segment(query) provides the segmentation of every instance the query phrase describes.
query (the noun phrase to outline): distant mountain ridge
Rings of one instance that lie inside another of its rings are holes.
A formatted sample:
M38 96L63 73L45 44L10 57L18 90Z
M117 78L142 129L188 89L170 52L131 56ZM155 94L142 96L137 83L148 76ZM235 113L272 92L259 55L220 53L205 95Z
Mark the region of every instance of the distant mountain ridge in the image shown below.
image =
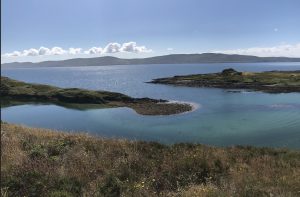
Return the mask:
M238 55L234 54L232 55L216 53L204 53L200 54L172 54L168 55L151 57L147 58L140 58L126 59L109 56L90 58L78 58L65 60L53 61L47 61L34 63L30 62L17 62L0 64L2 68L12 68L35 67L53 67L86 66L94 66L117 65L127 65L150 64L186 64L209 63L244 63L267 62L300 62L300 58L278 57L262 57L243 55Z

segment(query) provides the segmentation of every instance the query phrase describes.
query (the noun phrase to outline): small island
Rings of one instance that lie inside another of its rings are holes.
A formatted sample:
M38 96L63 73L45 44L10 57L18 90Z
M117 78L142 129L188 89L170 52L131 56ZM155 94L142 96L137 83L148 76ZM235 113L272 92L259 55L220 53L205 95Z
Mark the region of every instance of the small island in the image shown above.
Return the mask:
M46 85L27 83L11 79L10 78L1 76L1 106L10 105L17 105L23 103L46 103L60 105L71 108L78 108L82 109L89 108L102 108L125 107L131 108L141 115L168 115L181 113L192 110L192 106L185 103L171 103L166 100L161 100L146 98L133 98L120 93L105 91L96 91L74 88L62 88Z
M166 78L161 78L155 79L149 83L163 84L167 84L179 86L202 87L208 87L230 89L245 89L257 91L261 91L271 93L279 93L300 92L300 71L278 71L256 72L239 72L231 68L226 69L219 73L201 74L188 75L182 76L177 76Z

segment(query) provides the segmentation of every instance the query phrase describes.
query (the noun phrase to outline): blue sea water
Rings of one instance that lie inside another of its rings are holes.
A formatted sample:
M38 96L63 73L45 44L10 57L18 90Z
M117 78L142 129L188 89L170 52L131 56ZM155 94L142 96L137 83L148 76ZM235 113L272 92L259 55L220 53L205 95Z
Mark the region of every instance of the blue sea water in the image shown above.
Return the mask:
M225 64L189 64L167 65L121 65L113 66L42 68L2 69L2 75L23 81L54 85L61 87L75 87L96 90L106 90L124 93L133 97L148 97L196 103L199 107L194 112L167 116L143 116L128 108L77 110L54 105L48 105L32 104L1 108L2 120L13 123L23 124L27 126L48 128L74 132L88 132L94 135L139 140L156 141L169 144L180 142L189 142L220 146L241 145L248 145L276 147L300 148L300 93L289 93L271 94L259 92L232 92L223 89L207 88L178 87L165 85L144 83L155 78L189 74L219 72L223 69L231 67L239 71L294 70L300 70L300 63L229 63Z

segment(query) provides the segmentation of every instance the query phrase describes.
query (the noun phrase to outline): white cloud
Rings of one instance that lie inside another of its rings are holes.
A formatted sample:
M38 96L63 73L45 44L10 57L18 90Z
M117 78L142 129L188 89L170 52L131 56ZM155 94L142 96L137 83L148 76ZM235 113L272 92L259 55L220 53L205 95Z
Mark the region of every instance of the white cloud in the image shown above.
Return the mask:
M120 52L121 46L119 43L110 43L103 49L103 53L115 53Z
M282 44L277 46L269 47L256 47L241 49L223 50L219 51L215 51L213 52L220 53L231 54L250 55L265 57L270 56L276 57L275 56L295 57L300 57L300 43L298 43L293 45L289 44Z
M39 48L39 55L49 55L50 53L50 49L47 48L42 46L42 47Z
M69 48L69 49L68 53L72 55L81 54L81 50L83 49L79 48Z
M123 43L123 44L120 50L123 52L128 52L139 53L145 52L149 52L153 51L148 49L144 46L137 46L136 42L130 42L126 43Z
M141 53L150 52L153 50L149 49L148 49L144 46L139 46L134 42L126 42L128 43L123 43L122 45L118 43L111 43L107 44L104 48L98 47L93 47L87 50L83 51L82 52L82 48L70 48L66 50L60 47L47 48L42 46L38 49L33 48L21 51L15 51L11 53L5 53L0 56L8 58L15 57L37 56L52 55L80 55L87 54L85 55L98 54L105 54L122 52L137 53Z
M35 56L52 55L60 55L68 53L69 54L77 54L79 48L70 48L68 52L60 47L54 47L51 49L41 46L39 49L30 48L32 49L23 50L22 52L18 51L15 51L11 53L6 53L0 56L5 57L18 57Z
M53 47L51 50L51 55L61 55L67 53L67 51L66 51L60 47Z
M93 47L85 51L84 50L84 54L105 54L122 52L135 53L145 53L153 51L150 49L148 49L144 46L138 46L136 42L126 42L128 43L123 43L122 45L118 43L111 43L107 44L104 48L98 47Z
M39 51L37 49L31 48L32 49L24 50L22 54L25 56L38 56L39 55Z
M91 48L86 51L84 51L84 54L101 54L103 50L101 47L93 47Z
M15 51L11 53L6 53L1 56L5 57L16 57L21 56L21 52L17 51Z
M168 47L170 48L167 48L168 51L171 51L175 49Z

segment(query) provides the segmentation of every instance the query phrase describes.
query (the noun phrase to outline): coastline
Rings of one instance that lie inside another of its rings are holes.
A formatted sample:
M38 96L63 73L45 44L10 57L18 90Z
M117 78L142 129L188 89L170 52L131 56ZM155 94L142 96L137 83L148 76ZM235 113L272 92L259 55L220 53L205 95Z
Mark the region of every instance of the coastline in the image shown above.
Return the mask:
M178 114L181 114L190 113L195 111L201 108L201 104L195 103L197 102L183 101L173 100L169 100L165 103L168 104L178 104L189 105L191 108L191 110L180 113ZM175 113L174 115L176 115Z
M260 91L268 93L285 93L300 92L300 70L292 71L276 71L254 72L239 72L231 68L229 68L217 73L201 74L197 74L177 76L162 78L153 79L153 80L146 83L161 84L172 85L176 86L197 87L219 88L233 90L237 89L241 89L255 91Z
M104 91L94 91L85 89L73 88L62 88L46 85L27 83L11 79L10 78L1 76L1 104L5 103L7 105L19 105L23 103L33 102L50 103L71 108L97 107L102 108L123 107L127 107L131 108L141 115L167 115L178 114L186 111L190 111L192 107L186 104L174 103L168 103L168 101L160 99L142 98L133 98L123 94L114 92Z

